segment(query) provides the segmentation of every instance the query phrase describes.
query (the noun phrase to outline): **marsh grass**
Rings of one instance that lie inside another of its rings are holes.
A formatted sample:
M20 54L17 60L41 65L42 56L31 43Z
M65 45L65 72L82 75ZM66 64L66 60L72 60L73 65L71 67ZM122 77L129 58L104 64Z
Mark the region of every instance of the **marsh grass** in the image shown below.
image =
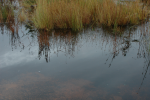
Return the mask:
M0 23L13 23L14 21L14 14L12 6L9 4L2 3L4 4L0 3Z
M18 18L21 23L25 23L30 20L31 20L31 15L35 9L34 7L37 7L35 6L36 4L36 0L20 0L19 3L19 4L21 7L20 11L19 9L19 14Z
M21 2L20 2L23 7L30 8L30 6L36 4L36 0L21 0Z
M80 30L85 27L89 25L103 25L105 26L117 28L118 26L122 26L138 24L141 20L145 20L147 18L148 12L146 6L142 9L141 1L137 0L133 2L124 2L120 3L118 0L118 2L114 2L114 0L36 0L35 2L33 3L36 4L36 9L32 16L31 20L32 20L35 26L39 29L49 30L54 29L65 29ZM27 5L30 3L27 3L23 5ZM26 0L28 1L30 0Z
M25 22L27 20L28 20L27 14L28 15L30 14L25 13L24 9L20 9L18 18L21 23Z
M143 3L149 6L150 6L150 0L141 0Z

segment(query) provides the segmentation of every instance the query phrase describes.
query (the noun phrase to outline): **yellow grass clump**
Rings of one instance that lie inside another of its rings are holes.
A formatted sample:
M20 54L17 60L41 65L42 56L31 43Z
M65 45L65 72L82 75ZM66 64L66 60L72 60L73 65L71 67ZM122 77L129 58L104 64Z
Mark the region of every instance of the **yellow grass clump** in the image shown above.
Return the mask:
M117 5L113 0L104 0L102 4L100 9L98 9L99 11L97 12L98 16L96 17L100 23L101 23L108 26L115 25L119 25L123 26L121 25L134 24L138 24L139 22L140 21L146 19L146 18L148 14L148 12L146 8L142 9L142 6L139 1L131 2L125 2L119 3L118 1Z
M22 6L26 8L29 8L30 6L35 4L37 0L20 0L21 7Z
M149 6L150 6L150 0L141 0L143 3Z
M114 26L122 26L130 24L137 24L140 22L138 21L144 20L147 18L148 12L146 7L145 6L142 10L142 6L139 0L134 1L130 2L114 2L114 0L36 0L36 9L32 17L33 22L37 28L42 29L48 30L56 28L56 29L59 28L63 29L70 28L74 30L79 30L83 28L85 26L93 24L99 25Z
M25 12L22 8L21 10L18 17L20 22L23 22L27 20L28 18L27 17L27 13L25 13Z
M14 22L14 14L13 10L10 5L8 5L2 4L4 5L0 4L0 23L6 23L4 22L9 23Z

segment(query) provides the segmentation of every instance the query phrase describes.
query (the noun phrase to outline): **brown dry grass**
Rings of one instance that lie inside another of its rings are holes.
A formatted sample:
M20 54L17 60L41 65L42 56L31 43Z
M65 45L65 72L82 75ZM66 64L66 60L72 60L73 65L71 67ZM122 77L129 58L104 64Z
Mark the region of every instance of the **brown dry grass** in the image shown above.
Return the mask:
M149 6L150 6L150 0L142 0L142 2Z
M79 30L88 25L94 24L99 25L114 26L114 27L127 25L130 24L138 24L141 20L145 20L147 18L148 12L146 6L143 10L142 7L142 6L139 0L137 0L134 2L127 2L119 3L114 2L114 0L36 0L37 7L32 17L32 20L36 27L40 29L50 30L51 29L57 28L64 29L70 28L74 30Z
M1 4L0 2L0 23L6 23L4 22L9 23L14 22L14 13L12 8L11 5L5 4L6 3Z

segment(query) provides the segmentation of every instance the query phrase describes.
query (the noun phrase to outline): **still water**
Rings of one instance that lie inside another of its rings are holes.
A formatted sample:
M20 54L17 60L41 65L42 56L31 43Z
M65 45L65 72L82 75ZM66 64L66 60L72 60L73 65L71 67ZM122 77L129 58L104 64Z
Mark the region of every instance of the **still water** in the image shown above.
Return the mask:
M150 100L150 72L149 68L150 60L149 52L150 54L149 29L149 23L144 23L143 25L137 26L133 29L127 29L120 35L111 33L107 30L100 28L91 29L87 29L77 33L74 33L68 30L62 31L53 31L49 33L35 30L30 27L26 25L0 25L0 32L0 100Z

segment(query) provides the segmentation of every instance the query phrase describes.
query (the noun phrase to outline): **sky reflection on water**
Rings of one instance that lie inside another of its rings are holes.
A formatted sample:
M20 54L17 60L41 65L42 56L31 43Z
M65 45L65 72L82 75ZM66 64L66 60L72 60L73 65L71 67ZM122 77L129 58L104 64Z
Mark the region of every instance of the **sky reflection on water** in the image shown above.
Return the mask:
M105 31L101 28L97 28L93 30L88 29L78 33L73 33L69 30L63 31L42 32L34 30L31 30L29 26L20 26L16 28L16 26L5 26L1 26L0 43L0 97L1 100L58 100L127 100L146 100L150 99L149 70L149 29L149 23L146 23L139 26L133 30L127 30L121 35L110 34L109 32ZM11 29L13 27L16 29Z

